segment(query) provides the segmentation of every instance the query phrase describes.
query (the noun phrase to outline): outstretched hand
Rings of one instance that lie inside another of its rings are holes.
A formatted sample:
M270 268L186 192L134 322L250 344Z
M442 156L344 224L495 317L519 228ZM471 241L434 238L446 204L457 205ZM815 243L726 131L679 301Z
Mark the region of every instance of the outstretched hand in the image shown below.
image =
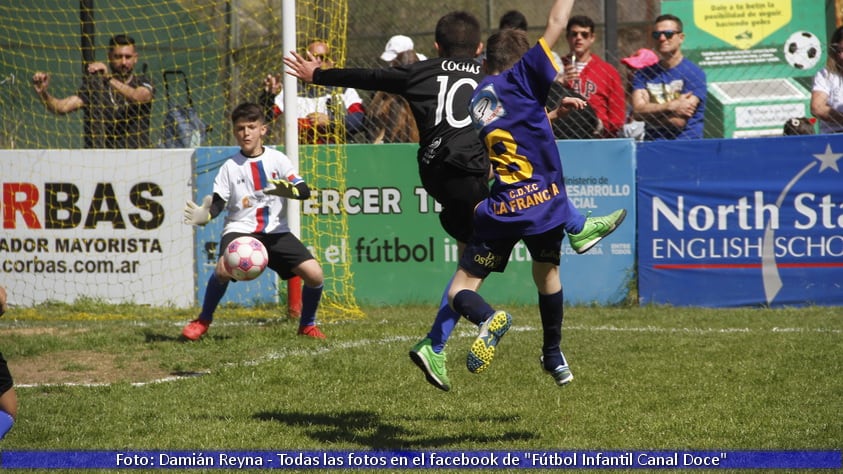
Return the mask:
M36 93L40 94L46 92L49 86L50 78L50 74L43 72L37 72L33 75L32 80L33 88L35 89Z
M201 205L188 201L184 209L184 223L190 225L196 225L203 226L211 220L210 210L212 202L212 197L206 194Z
M307 54L307 59L294 51L290 51L290 56L285 56L283 60L286 66L285 72L306 82L313 82L313 72L322 66L322 60L315 57L308 51Z
M586 101L577 97L565 96L559 103L557 107L548 114L548 117L552 120L564 117L572 111L575 110L582 110L588 105Z
M283 88L282 79L280 74L268 74L264 79L264 91L272 94L273 95L278 95Z

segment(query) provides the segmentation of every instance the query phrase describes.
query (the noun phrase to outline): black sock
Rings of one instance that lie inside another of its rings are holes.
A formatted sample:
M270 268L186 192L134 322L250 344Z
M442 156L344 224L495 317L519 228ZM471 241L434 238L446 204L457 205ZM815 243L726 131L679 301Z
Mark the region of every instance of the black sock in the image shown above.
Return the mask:
M562 334L563 310L563 293L561 289L558 293L547 295L539 294L538 299L541 318L543 329L543 342L542 351L545 367L553 368L564 363L561 353L560 345Z
M470 290L462 290L454 297L453 304L454 309L460 314L464 316L470 321L477 325L481 324L492 315L496 311L477 293Z

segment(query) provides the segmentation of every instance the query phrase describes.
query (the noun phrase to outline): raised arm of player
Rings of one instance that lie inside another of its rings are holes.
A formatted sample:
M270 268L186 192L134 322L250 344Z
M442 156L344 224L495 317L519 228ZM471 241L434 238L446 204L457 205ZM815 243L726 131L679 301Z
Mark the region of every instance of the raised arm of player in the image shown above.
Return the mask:
M306 82L312 82L314 71L322 66L322 60L315 58L308 50L306 59L295 51L290 51L290 56L285 56L283 60L286 66L285 72Z
M550 48L553 48L555 44L566 31L567 24L574 4L574 0L555 0L553 5L549 13L545 31L543 37Z

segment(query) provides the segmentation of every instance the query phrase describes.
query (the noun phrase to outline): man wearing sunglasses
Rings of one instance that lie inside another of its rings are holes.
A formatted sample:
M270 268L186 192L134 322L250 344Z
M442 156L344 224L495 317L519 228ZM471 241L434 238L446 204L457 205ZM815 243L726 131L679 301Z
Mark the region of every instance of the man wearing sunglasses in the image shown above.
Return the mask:
M364 126L365 110L358 92L354 88L350 88L310 85L305 85L297 101L298 122L300 143L307 144L323 144L336 142L335 132L340 124L344 123L346 131L345 141L352 142L355 134L362 131ZM264 80L264 88L258 100L267 112L266 121L270 122L276 117L283 114L283 100L282 79L280 74L269 74ZM326 70L334 67L329 46L323 41L316 40L310 43L307 48L308 53L320 62L320 68Z
M682 55L681 48L684 38L682 21L674 15L667 14L657 17L652 35L655 42L655 50L659 57L659 62L636 72L633 78L632 104L635 117L645 122L645 140L688 139L696 139L703 138L703 118L707 93L705 73L696 65Z
M572 95L584 98L599 121L596 128L585 120L584 113L579 121L576 113L554 124L554 132L558 138L612 138L616 137L625 120L625 93L620 75L614 67L591 51L596 38L594 21L588 16L579 15L571 17L566 27L566 37L570 52L562 58L563 70L557 78L557 82L561 84L568 93L564 93L556 84L549 93L548 109L552 110L557 107L562 97Z

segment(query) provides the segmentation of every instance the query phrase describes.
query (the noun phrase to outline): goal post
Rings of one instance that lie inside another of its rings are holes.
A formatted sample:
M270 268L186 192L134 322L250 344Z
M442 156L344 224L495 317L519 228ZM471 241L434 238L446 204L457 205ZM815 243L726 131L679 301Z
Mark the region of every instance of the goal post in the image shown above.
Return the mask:
M332 144L299 146L298 120L296 114L285 112L285 143L295 148L288 148L305 179L314 184L316 197L322 188L344 193L346 186L347 156L346 149L342 144L346 143L345 108L338 92L322 86L300 84L291 75L284 74L284 89L298 92L297 86L312 88L307 93L317 95L331 94L331 116L339 119L325 131L317 132L316 142ZM346 63L347 45L348 0L283 0L283 16L288 17L283 23L283 55L289 54L290 49L304 54L303 48L313 41L318 40L326 42L330 48L332 59L336 67L341 67ZM351 255L329 260L316 255L323 267L327 279L319 314L326 318L341 317L345 319L363 317L354 295L354 277L351 268ZM349 250L347 243L349 233L347 217L344 210L338 214L301 215L297 205L293 215L298 216L301 227L301 236L306 245L313 246L319 254L325 255L329 248ZM285 111L295 110L294 105L296 94L284 94ZM295 23L290 25L288 8L295 8Z
M297 119L297 94L284 94L284 131L285 152L292 162L295 168L299 170ZM288 51L296 50L296 0L283 0L281 24L282 36L282 53L286 55ZM287 281L287 312L289 317L294 318L300 317L302 306L302 281L300 277L295 276ZM301 222L300 203L295 200L288 200L287 216L291 231L295 235L301 237ZM283 74L282 82L284 91L297 91L297 80L291 75Z

